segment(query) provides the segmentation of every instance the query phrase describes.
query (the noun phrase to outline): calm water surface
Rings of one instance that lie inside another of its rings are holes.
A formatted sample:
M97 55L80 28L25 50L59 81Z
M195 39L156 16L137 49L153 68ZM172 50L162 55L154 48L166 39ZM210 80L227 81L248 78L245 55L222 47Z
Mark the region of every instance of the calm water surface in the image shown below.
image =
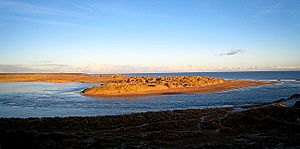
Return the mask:
M132 75L152 75L163 76L186 75L202 75L222 78L227 79L241 79L264 80L281 80L281 84L271 85L267 85L259 87L251 87L242 89L223 92L204 94L190 94L168 95L138 97L116 98L112 99L108 98L90 97L81 96L80 93L82 90L96 84L74 83L54 83L32 82L16 82L0 83L0 117L42 117L65 116L85 116L126 114L136 112L156 111L180 109L200 108L221 107L228 107L238 105L254 104L268 102L297 93L300 93L300 71L281 71L279 72L215 72L193 73L167 73L145 74L129 74Z

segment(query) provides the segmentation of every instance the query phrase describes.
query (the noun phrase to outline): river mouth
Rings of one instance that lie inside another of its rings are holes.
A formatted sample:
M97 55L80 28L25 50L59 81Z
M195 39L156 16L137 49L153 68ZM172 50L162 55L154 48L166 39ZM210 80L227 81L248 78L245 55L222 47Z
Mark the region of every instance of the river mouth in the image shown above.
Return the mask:
M153 111L175 110L178 109L201 109L219 107L231 107L235 106L257 104L269 102L298 93L300 89L300 83L296 82L283 82L278 84L244 88L236 90L222 92L202 94L171 94L155 96L133 97L125 97L113 99L102 97L89 97L80 95L80 92L84 89L100 83L54 83L32 82L14 82L0 83L0 84L0 117L19 117L23 118L30 117L49 117L84 116L109 115L119 115L142 112Z

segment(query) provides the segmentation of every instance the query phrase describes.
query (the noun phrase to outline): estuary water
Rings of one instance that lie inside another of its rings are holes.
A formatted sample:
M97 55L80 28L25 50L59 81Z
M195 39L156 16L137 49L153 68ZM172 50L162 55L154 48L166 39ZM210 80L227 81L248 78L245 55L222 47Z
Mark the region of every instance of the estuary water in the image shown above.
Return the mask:
M274 101L280 98L284 98L300 92L300 71L270 71L266 72L206 72L184 73L176 73L126 74L133 76L154 76L192 76L196 75L207 76L229 79L269 80L276 80L282 82L274 85L267 85L256 87L251 87L229 91L204 94L189 94L167 95L159 95L139 97L114 98L88 97L80 95L81 90L97 84L81 83L55 83L33 82L6 82L0 83L0 117L23 117L21 118L32 117L81 116L112 115L127 114L131 113L153 111L200 108L229 107L240 105L245 105L262 103Z

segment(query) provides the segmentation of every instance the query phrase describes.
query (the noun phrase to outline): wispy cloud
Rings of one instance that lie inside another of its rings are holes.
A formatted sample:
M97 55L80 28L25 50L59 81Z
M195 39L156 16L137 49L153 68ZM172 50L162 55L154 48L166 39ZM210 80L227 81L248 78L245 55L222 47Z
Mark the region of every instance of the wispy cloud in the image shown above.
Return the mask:
M5 73L28 73L32 72L34 73L43 72L47 73L48 72L77 72L78 68L76 68L72 66L60 64L49 64L31 65L25 65L19 64L21 65L0 65L0 72Z
M104 74L121 73L142 73L165 72L192 72L215 71L246 71L267 70L300 70L300 66L266 66L262 67L254 66L237 66L233 67L229 66L225 67L204 67L200 65L122 65L100 64L91 64L83 66L76 66L61 64L40 64L36 65L0 65L0 72L5 73L9 73L40 72L68 72L91 73L100 73Z
M38 64L33 66L44 67L67 67L70 65L62 64Z
M71 4L75 7L86 11L95 12L106 14L112 14L121 16L134 17L144 17L163 18L171 18L171 16L170 15L160 14L144 13L135 11L125 7L126 6L122 6L122 8L116 7L115 6L101 5L92 1L82 1L78 2L74 2Z
M70 1L71 7L76 8L81 11L73 11L77 9L75 9L72 11L64 9L52 8L34 4L26 3L26 1L20 2L21 1L7 0L0 0L0 8L2 8L0 11L5 12L11 12L21 14L30 14L51 15L61 16L72 17L86 17L90 18L91 16L88 14L95 14L99 13L106 14L114 14L124 16L145 17L153 17L168 18L172 16L161 14L152 14L137 12L129 9L124 6L121 8L105 5L101 5L93 1L83 1L71 2Z
M0 17L1 21L6 20L4 21L11 20L24 21L50 25L57 26L63 26L80 28L89 29L99 29L101 28L84 25L83 25L71 22L66 22L60 20L66 20L63 18L76 17L88 17L88 15L81 12L78 12L60 9L56 8L57 9L45 7L39 5L16 1L10 0L0 0L0 12L5 12ZM50 17L49 16L54 15L56 16L56 18Z
M41 60L43 61L39 61L39 63L46 64L53 63L53 61L51 60Z
M104 28L91 26L83 25L79 24L70 22L65 22L52 20L48 20L36 18L19 17L17 16L5 17L1 17L0 15L0 19L3 20L14 20L21 21L32 22L40 24L44 24L53 26L68 27L72 27L84 29L93 29L100 30Z
M167 65L120 65L102 64L91 64L81 67L81 71L83 72L94 73L133 73L146 72L144 73L151 72L170 72L189 71L203 71L205 70L201 67L197 67L190 65L179 66L171 65L173 66Z
M257 6L259 9L259 10L254 12L254 14L255 18L256 16L258 17L271 15L275 13L281 12L282 14L282 9L279 8L283 7L282 1L276 0L272 0L274 1L262 1L261 0L262 4ZM290 12L293 10L285 10L284 11Z
M10 0L1 0L0 3L0 7L5 8L0 11L6 11L25 14L39 14L56 15L65 15L69 16L70 15L75 16L79 14L78 12L68 11L56 9L44 7L42 6L32 4L21 2Z
M74 23L63 22L48 20L37 19L25 18L20 18L21 20L34 22L39 23L51 25L58 26L60 26L73 27L87 29L102 29L98 27L94 27L83 25L78 24Z
M217 54L215 55L224 56L230 56L239 54L245 51L240 49L234 49L236 50L231 50L231 51Z
M127 15L139 17L151 17L164 18L171 18L171 16L169 15L164 15L150 14L127 14Z
M0 72L4 73L8 72L6 73L11 73L26 72L35 72L34 69L33 69L30 67L29 67L22 65L0 65Z
M167 65L123 65L101 64L91 64L83 66L74 66L62 64L36 64L32 65L0 65L0 72L6 73L29 72L72 72L93 73L101 73L105 74L120 73L134 73L167 72L187 72L208 71L212 71L214 70L206 67L205 67L193 65L171 65L173 66Z
M99 5L98 3L92 1L86 2L81 1L79 2L71 2L70 8L74 8L71 9L52 7L34 4L29 3L25 1L4 0L0 0L0 12L4 12L0 17L1 20L18 20L43 24L57 26L63 26L80 28L87 29L95 29L99 30L104 28L87 25L83 25L69 21L61 21L64 20L73 20L64 18L81 18L79 19L85 18L89 19L94 18L94 19L98 17L98 14L113 14L121 16L142 17L155 17L166 18L171 16L166 15L152 14L147 14L139 13L125 9L120 10L113 7Z

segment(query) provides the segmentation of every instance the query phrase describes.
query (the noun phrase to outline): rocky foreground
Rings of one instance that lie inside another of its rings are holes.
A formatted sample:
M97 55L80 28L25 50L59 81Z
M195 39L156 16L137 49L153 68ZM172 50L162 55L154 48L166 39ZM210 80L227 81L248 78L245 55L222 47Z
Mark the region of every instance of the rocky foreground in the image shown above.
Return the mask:
M0 144L1 148L205 148L289 148L293 148L300 147L300 93L285 99L281 99L276 102L262 105L211 109L198 109L152 112L141 113L119 116L74 117L69 117L61 118L57 117L53 118L29 118L25 119L17 118L0 118ZM283 106L280 102L287 100L298 100L294 106L290 107Z
M264 85L267 84L273 84L277 82L263 81L257 81L235 80L227 80L216 78L201 76L182 76L162 77L146 76L144 77L130 77L123 79L117 80L113 80L109 81L102 85L97 85L90 88L85 89L82 93L82 95L93 96L106 96L110 97L121 96L133 96L144 95L167 94L192 93L204 93L211 92L222 91L241 88L243 87Z

